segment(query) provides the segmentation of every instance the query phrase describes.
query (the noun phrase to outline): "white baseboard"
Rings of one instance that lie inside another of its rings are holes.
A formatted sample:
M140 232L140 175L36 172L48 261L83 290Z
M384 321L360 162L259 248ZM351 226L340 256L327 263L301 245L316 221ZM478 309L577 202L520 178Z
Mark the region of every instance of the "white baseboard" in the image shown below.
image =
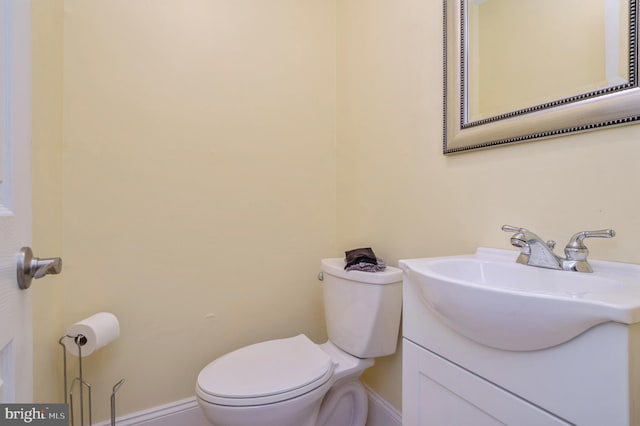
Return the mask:
M369 387L365 385L368 396L368 416L366 426L402 426L402 417L400 412L392 405Z
M202 413L195 397L185 399L133 413L116 418L116 426L174 426L178 425L193 426L210 426ZM106 421L98 424L97 426L110 426L110 421Z
M199 426L210 426L202 413L195 397L192 397L123 416L116 418L116 426L174 426L178 425ZM401 414L396 409L373 390L367 387L369 409L367 426L402 426ZM110 421L105 421L97 424L97 426L110 426Z

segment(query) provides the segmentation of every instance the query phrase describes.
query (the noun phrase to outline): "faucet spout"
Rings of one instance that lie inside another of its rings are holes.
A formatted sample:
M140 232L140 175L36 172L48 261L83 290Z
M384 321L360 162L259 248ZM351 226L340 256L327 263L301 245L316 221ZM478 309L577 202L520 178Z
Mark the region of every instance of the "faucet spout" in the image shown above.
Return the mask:
M516 262L523 264L553 269L562 269L562 264L561 259L552 251L555 246L555 241L544 242L544 240L534 233L524 228L505 225L501 229L506 232L514 232L511 238L511 245L519 248L521 252Z
M553 252L551 247L542 241L535 239L528 242L530 249L530 253L526 264L536 266L552 269L562 269L562 259Z

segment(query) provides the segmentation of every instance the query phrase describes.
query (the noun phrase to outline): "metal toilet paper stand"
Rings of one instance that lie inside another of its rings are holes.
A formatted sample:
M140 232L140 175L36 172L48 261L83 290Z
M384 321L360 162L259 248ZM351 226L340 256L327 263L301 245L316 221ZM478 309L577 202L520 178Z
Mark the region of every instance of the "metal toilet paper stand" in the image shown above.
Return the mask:
M70 425L75 426L74 411L74 387L78 384L79 394L79 401L80 421L79 426L85 426L85 387L87 391L88 425L92 426L92 408L91 385L83 379L82 357L82 347L87 343L87 339L83 334L73 335L64 334L57 342L62 346L63 356L64 401L69 407ZM68 386L67 371L67 352L65 344L63 342L65 338L72 339L78 349L78 375L72 380L70 389ZM122 379L113 386L110 401L111 426L115 426L116 412L116 394L124 383L126 379Z

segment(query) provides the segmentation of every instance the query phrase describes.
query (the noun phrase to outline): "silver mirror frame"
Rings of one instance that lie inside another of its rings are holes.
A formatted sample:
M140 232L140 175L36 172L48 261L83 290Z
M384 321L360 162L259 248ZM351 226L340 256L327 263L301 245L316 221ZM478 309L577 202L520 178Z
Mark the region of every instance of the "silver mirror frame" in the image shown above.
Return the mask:
M637 41L638 31L637 0L630 0L629 27L629 83L562 99L474 122L465 123L464 116L465 47L464 42L464 0L443 0L444 28L443 48L444 70L443 79L444 99L443 154L447 155L552 137L568 134L633 123L640 120L640 89L638 85L638 52Z

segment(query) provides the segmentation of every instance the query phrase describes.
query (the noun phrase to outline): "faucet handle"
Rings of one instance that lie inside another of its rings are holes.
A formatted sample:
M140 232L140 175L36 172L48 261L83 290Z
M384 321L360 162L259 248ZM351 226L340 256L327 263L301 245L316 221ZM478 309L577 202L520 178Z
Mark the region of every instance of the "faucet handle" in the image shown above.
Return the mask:
M513 234L510 240L511 244L515 247L517 247L524 251L527 246L527 239L525 235L529 232L524 228L516 227L509 225L503 225L502 228L503 231L513 233Z
M565 254L567 259L576 260L586 260L589 252L583 241L586 238L611 238L615 236L615 231L612 229L603 229L605 230L587 231L582 231L575 234L571 237L565 248Z
M509 225L503 225L502 230L506 232L512 232L516 234L512 238L512 245L515 239L518 244L513 244L520 247L522 245L518 242L526 243L526 239L533 237L538 237L530 231L525 228L517 227ZM548 240L545 244L551 251L556 247L556 242L552 240Z
M575 234L571 237L567 246L573 248L585 248L583 241L586 238L591 238L595 237L600 238L610 238L615 236L615 231L612 229L603 229L605 230L589 231L582 231Z
M526 230L527 229L504 224L501 229L506 232L512 232L516 233L521 232L525 232Z

